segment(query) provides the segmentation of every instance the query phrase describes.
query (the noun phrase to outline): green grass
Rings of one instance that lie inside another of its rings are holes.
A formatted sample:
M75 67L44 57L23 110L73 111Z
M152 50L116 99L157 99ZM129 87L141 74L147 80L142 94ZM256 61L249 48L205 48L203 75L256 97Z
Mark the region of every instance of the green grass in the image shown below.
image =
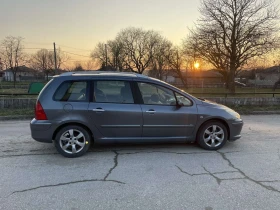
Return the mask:
M197 93L208 92L225 93L229 93L229 91L227 89L223 88L187 88L189 89L185 89L185 91L190 92ZM249 93L262 92L273 92L272 88L260 88L248 87L245 87L241 88L236 88L236 93L251 92ZM278 91L280 91L279 89Z
M34 109L0 109L0 116L15 116L26 115L30 115L30 116L34 115Z
M15 84L18 85L28 85L33 82L40 82L47 83L47 81L17 81ZM2 84L3 85L14 86L14 83L13 81L0 81L0 88Z
M228 90L227 90L223 88L204 88L206 89L198 88L191 88L185 89L186 92L191 94L197 97L243 97L241 98L248 97L273 97L273 94L275 94L275 97L280 97L280 90L272 91L272 89L268 88L258 88L256 89L251 87L248 87L244 88L237 88L235 94L229 94Z
M229 107L233 109L240 114L254 114L254 112L260 112L265 111L263 112L269 111L273 111L271 112L275 111L279 112L280 110L280 105L276 106L241 106Z
M213 92L220 93L229 93L228 89L222 88L189 88L187 89L183 89L187 92L198 93L202 93L204 92L209 93ZM243 88L238 87L237 89L236 87L236 93L242 93L246 92L253 93L258 92L256 93L269 92L273 92L272 88L263 88L245 87L241 87ZM279 91L280 93L280 90L278 90Z
M13 88L9 89L1 89L0 87L0 93L2 93L9 94L7 93L12 94L19 93L28 94L28 90L26 89L17 89Z
M36 98L39 96L37 95L28 95L28 94L28 90L26 89L1 89L0 87L0 98ZM12 95L14 94L27 94L27 95ZM11 94L9 95L2 95L1 97L1 94Z

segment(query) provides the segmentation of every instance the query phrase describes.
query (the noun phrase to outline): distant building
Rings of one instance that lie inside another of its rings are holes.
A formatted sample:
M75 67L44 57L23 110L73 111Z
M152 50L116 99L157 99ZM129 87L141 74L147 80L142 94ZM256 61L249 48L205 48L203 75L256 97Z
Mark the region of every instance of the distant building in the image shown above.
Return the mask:
M264 69L254 69L241 71L239 75L241 81L244 82L249 85L254 86L254 85L262 87L272 87L275 83L275 82L279 80L280 76L280 67L278 66L274 66Z
M29 80L31 80L40 76L41 76L39 72L36 70L29 68L25 66L19 66L16 75L16 81ZM1 71L4 73L3 80L8 81L14 81L14 75L12 70L10 69L6 69L8 70Z

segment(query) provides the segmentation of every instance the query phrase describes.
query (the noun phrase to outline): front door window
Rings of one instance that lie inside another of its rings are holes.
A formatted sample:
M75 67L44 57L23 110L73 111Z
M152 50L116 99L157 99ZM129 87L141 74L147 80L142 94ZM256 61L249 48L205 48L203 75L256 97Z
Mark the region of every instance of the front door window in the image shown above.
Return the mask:
M176 99L173 91L168 89L161 86L156 85L147 83L138 83L138 86L140 90L143 100L144 104L149 105L167 105L171 106L176 105Z

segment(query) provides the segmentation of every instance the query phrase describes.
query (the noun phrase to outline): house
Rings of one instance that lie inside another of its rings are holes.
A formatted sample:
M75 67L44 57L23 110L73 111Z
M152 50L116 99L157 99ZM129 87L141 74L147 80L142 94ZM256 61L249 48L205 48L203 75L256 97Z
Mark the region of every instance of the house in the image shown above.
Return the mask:
M16 81L29 80L37 79L37 78L41 76L40 72L37 71L33 69L29 68L25 66L19 66L17 71L16 74ZM1 72L3 72L4 73L3 80L8 81L14 81L14 75L12 70L11 69L7 69Z
M190 71L185 73L186 80L190 86L197 87L202 87L200 86L209 87L216 87L223 86L224 84L224 80L223 76L219 73L213 70L210 70L206 71Z
M243 82L245 82L249 85L253 85L265 87L272 87L275 83L275 82L279 80L280 76L280 67L278 66L274 66L264 69L257 69L245 70L240 72L239 76Z

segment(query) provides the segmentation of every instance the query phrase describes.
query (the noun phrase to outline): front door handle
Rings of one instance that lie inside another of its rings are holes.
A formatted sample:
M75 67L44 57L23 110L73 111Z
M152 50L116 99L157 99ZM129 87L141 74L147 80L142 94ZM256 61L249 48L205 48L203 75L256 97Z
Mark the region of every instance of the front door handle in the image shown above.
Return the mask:
M95 108L97 109L93 109L92 111L98 112L102 112L106 111L101 108Z
M145 112L151 114L153 114L157 112L154 110L149 110Z

